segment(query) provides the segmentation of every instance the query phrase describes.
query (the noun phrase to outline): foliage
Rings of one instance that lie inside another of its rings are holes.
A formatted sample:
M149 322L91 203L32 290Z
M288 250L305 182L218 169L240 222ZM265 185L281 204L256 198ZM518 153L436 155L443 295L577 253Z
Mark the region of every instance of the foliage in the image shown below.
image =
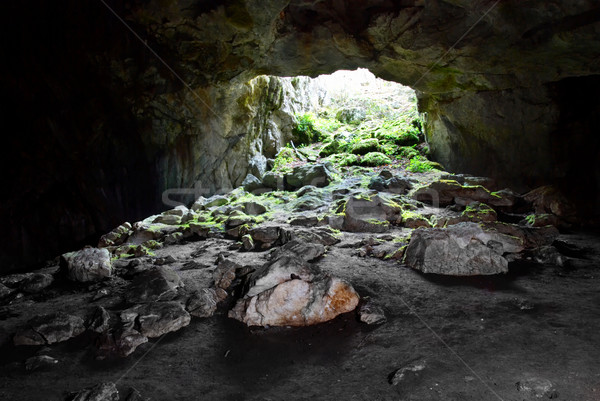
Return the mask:
M422 173L430 171L436 169L437 163L430 162L430 161L420 156L411 159L407 168L408 171L418 173Z
M307 145L316 142L321 141L325 137L322 132L318 130L315 126L315 117L313 113L306 113L295 117L297 120L296 126L293 128L294 140L297 145Z

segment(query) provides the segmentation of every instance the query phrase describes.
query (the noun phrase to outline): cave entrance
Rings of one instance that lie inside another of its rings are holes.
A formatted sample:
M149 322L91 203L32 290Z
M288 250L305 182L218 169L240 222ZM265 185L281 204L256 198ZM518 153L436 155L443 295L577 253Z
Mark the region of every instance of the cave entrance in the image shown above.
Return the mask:
M282 91L289 99L284 101L281 110L292 110L294 119L289 138L279 150L273 161L273 169L284 173L297 164L306 160L328 162L339 168L364 167L378 168L386 166L417 172L427 171L437 167L426 158L429 151L422 130L423 125L417 106L417 96L412 88L378 78L367 69L358 69L353 71L343 70L313 78L304 77L282 78L284 89L289 81L289 90Z

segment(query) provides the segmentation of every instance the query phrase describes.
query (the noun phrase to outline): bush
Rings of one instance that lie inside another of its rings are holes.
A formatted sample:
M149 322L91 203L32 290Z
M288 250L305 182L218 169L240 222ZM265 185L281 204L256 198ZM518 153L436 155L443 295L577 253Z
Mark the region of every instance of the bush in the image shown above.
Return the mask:
M398 154L401 158L412 159L416 157L420 157L420 154L418 150L412 147L404 146L406 147L401 147L398 153Z
M297 125L293 128L294 140L297 145L307 145L311 143L317 142L323 139L324 135L315 127L315 116L311 113L306 113L297 117Z

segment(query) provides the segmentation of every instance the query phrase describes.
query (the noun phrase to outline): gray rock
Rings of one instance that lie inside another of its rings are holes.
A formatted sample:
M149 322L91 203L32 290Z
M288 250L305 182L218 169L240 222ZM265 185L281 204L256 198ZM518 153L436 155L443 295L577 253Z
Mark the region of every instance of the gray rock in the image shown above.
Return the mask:
M410 242L405 252L404 261L407 265L424 273L430 273L459 276L486 275L504 273L508 272L508 261L502 255L506 253L518 253L524 249L522 240L493 231L484 231L477 223L462 223L443 229L434 228L414 230Z
M351 232L371 232L380 233L388 230L390 223L397 224L401 223L401 215L402 211L401 207L393 202L378 195L366 197L351 197L347 202L345 208L343 230Z
M295 167L291 174L286 175L285 180L287 186L292 189L298 189L307 185L311 185L317 187L326 187L333 179L332 172L328 167L323 164L307 164L307 165Z
M0 299L4 298L12 294L15 290L12 289L0 283Z
M267 172L263 177L262 182L263 186L275 190L284 190L284 179L283 175L272 172Z
M262 181L258 178L252 174L248 174L245 178L242 183L242 185L245 191L253 193L257 191L259 191L264 188Z
M20 286L19 289L24 292L29 293L37 293L41 291L49 286L53 283L54 279L52 275L43 273L35 273L23 281Z
M225 196L219 195L214 195L206 200L203 206L207 209L213 207L217 207L226 205L229 201Z
M106 309L99 305L88 320L86 325L88 329L97 333L102 333L108 331L110 327L111 319L110 315Z
M308 262L317 259L325 253L325 248L323 244L310 242L302 239L293 239L293 240L278 248L274 252L271 259L276 260L287 254Z
M377 325L385 323L387 319L383 310L383 309L372 302L368 301L361 305L358 310L358 316L360 321L368 325Z
M107 383L102 383L79 391L73 396L68 399L71 401L119 401L119 394L115 384L109 382Z
M282 229L278 226L268 225L256 227L250 230L250 234L255 243L257 242L261 244L264 249L268 248L272 246L277 242L281 242L280 239Z
M190 209L195 212L198 212L205 209L205 204L207 200L207 199L202 196L200 196L192 205Z
M132 226L129 222L125 222L105 235L101 236L98 244L98 248L101 248L109 246L115 246L123 244L128 238L132 231Z
M115 332L110 332L103 333L98 342L97 358L102 359L116 356L121 357L125 357L133 353L138 346L148 342L148 338L132 328L123 328L125 329L120 329Z
M257 202L251 201L249 202L245 202L243 205L244 211L246 214L254 216L259 215L266 213L267 209L263 204Z
M136 277L126 293L126 298L127 302L132 304L171 300L177 295L177 290L183 287L183 282L177 273L170 269L165 267L158 267L140 274Z
M153 220L153 223L157 223L169 225L177 225L181 224L181 217L177 215L166 214L164 215L160 215Z
M360 108L344 108L339 110L336 114L336 119L341 122L350 124L354 123L358 123L366 119L366 113L364 109Z
M245 251L249 251L253 249L254 249L255 245L252 237L250 234L246 234L241 237L242 246Z
M418 376L420 371L424 370L426 366L425 360L419 360L419 361L411 363L397 370L390 375L388 380L391 385L395 386L399 384L410 376Z
M314 227L320 224L320 220L321 221L317 215L298 215L289 220L289 224L292 225L306 227Z
M327 205L327 202L323 199L321 194L315 193L309 193L302 196L297 199L292 203L291 208L295 211L300 212L318 209Z
M170 210L168 210L162 213L163 216L171 215L174 216L182 217L187 214L189 210L186 206L182 205L180 205Z
M167 302L155 302L139 305L121 312L121 320L126 328L133 327L143 335L149 338L158 337L169 332L176 331L188 325L191 319L190 315L179 302L171 301Z
M46 355L38 355L40 356L35 356L28 358L25 362L25 369L28 371L34 371L40 369L47 369L56 365L59 361L56 359Z
M263 177L267 170L267 158L262 154L257 154L250 159L248 167L251 174L259 178Z
M85 331L84 320L77 316L60 312L53 314L36 316L26 324L18 329L13 339L14 345L40 345L51 344L64 341L77 336Z
M186 309L192 316L204 318L213 316L216 312L218 303L222 300L214 288L205 288L200 291L194 293L188 300Z
M62 258L66 266L67 276L70 280L82 282L98 281L110 276L112 272L112 268L110 254L107 249L89 248L85 248L79 251L63 254Z
M541 378L533 377L516 383L517 390L522 393L524 393L529 396L538 399L554 399L559 398L558 392L555 388L554 384L549 380Z

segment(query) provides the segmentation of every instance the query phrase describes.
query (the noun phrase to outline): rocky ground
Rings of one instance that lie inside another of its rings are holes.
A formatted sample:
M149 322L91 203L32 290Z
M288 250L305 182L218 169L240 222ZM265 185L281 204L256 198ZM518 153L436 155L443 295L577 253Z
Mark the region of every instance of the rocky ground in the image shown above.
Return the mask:
M554 187L542 187L522 195L496 186L493 179L450 174L429 160L415 118L389 118L391 112L372 105L365 109L351 105L337 112L301 117L295 133L298 144L281 149L276 159L246 177L243 187L177 207L133 224L124 223L102 237L97 245L65 254L36 271L0 277L0 342L2 349L0 397L7 400L266 400L295 399L418 400L600 400L600 363L598 359L600 319L599 275L600 245L597 233L582 230L573 206Z

